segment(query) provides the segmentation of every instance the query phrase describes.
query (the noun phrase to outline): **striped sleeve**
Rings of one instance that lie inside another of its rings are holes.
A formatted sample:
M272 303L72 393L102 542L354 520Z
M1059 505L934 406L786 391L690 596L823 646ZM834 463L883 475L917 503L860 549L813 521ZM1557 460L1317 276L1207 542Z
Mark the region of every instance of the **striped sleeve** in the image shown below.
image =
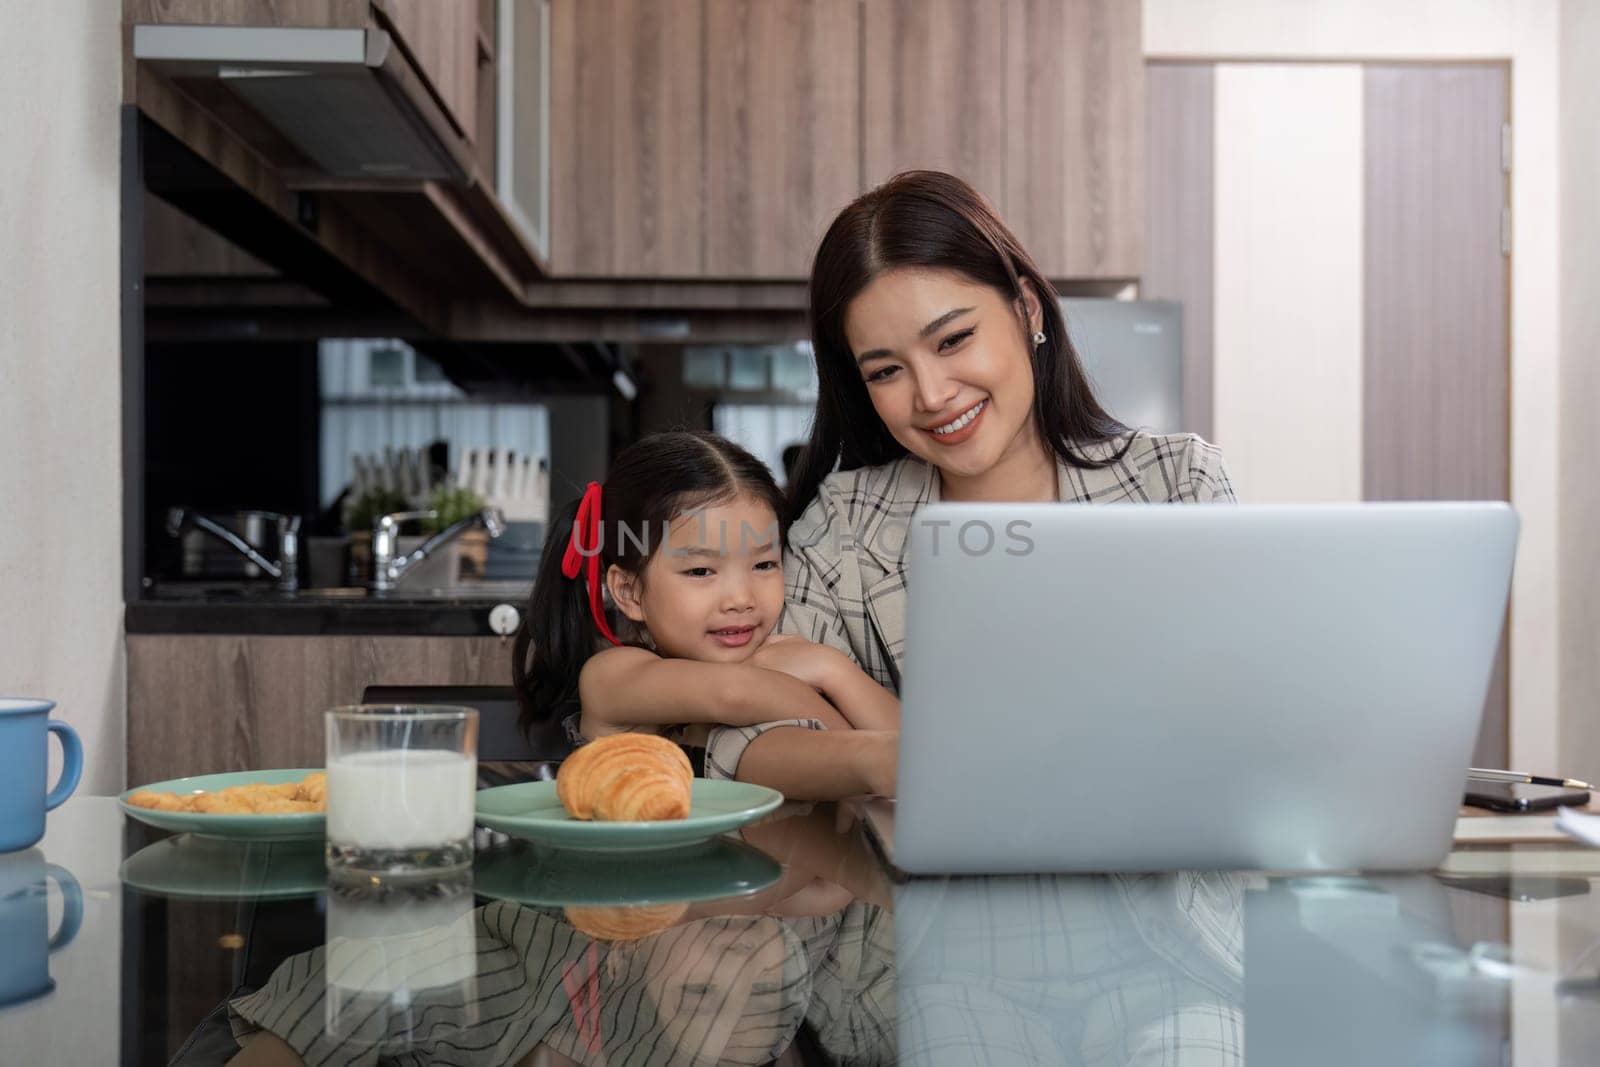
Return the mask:
M624 1067L755 1065L774 1061L792 1043L812 996L805 945L787 923L770 916L717 916L683 923L641 940L611 943L589 940L553 911L495 902L476 910L476 957L462 973L451 963L427 980L415 971L414 957L381 937L332 963L324 947L285 959L261 990L229 1003L231 1029L241 1043L262 1030L273 1032L310 1065L392 1063L418 1067L520 1062L541 1045L579 1062ZM349 992L354 971L368 974L367 992Z

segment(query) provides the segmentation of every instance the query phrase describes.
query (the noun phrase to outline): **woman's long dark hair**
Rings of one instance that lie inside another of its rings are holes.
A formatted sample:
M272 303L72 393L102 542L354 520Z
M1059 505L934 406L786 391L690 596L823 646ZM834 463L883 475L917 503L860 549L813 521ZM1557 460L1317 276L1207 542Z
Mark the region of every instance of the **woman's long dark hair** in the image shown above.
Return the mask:
M798 519L829 472L883 464L907 453L875 412L845 335L844 320L848 305L877 275L901 267L950 269L1013 300L1022 297L1022 280L1027 280L1037 295L1043 315L1044 344L1030 348L1035 390L1033 413L1045 441L1062 463L1079 468L1100 468L1119 460L1132 440L1107 458L1093 459L1079 451L1083 445L1110 441L1128 431L1098 403L1066 330L1054 288L986 200L962 179L937 171L906 171L849 204L833 221L815 254L810 281L810 323L820 390L810 436L789 489L789 520Z
M625 449L617 458L602 487L600 570L602 578L613 563L638 578L661 545L672 521L693 510L719 504L745 492L768 504L779 521L779 545L785 536L784 499L769 469L757 458L725 438L711 433L674 431L647 436ZM562 574L562 562L576 517L579 500L568 503L550 525L531 598L513 648L513 680L521 706L520 725L525 733L576 710L580 671L603 639L590 613L587 585L582 574L570 580ZM620 641L642 645L644 635L631 626L612 625Z

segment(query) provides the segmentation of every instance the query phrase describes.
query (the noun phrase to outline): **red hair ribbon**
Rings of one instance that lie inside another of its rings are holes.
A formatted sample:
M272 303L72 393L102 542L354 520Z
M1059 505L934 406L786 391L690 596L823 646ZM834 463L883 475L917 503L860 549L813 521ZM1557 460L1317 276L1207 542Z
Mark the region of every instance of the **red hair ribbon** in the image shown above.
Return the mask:
M602 545L601 514L601 483L590 481L580 503L562 562L562 574L569 579L576 578L581 570L585 570L592 617L601 634L614 645L622 644L611 631L604 615L600 581L600 558ZM586 553L580 549L580 540L589 546L590 551Z

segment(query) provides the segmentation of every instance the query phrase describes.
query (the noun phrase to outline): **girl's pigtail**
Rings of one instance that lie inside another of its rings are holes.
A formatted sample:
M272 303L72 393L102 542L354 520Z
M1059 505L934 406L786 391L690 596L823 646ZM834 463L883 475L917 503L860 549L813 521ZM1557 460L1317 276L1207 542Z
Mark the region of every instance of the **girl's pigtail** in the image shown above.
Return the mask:
M593 655L599 635L591 615L586 582L564 577L563 561L581 501L574 500L561 509L548 528L536 579L513 649L513 680L521 707L519 724L525 736L552 719L559 719L577 709L579 675L585 663Z

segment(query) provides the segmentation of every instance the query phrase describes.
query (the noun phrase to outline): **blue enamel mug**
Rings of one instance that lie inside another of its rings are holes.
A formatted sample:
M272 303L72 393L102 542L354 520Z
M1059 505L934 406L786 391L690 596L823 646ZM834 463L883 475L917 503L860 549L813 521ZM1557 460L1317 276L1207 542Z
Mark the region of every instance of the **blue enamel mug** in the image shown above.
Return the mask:
M46 812L62 804L74 792L82 773L82 747L76 732L66 723L48 718L55 702L30 698L0 698L0 853L29 848L44 836ZM48 757L47 741L49 732L58 734L64 757L61 775L54 788L46 792Z

